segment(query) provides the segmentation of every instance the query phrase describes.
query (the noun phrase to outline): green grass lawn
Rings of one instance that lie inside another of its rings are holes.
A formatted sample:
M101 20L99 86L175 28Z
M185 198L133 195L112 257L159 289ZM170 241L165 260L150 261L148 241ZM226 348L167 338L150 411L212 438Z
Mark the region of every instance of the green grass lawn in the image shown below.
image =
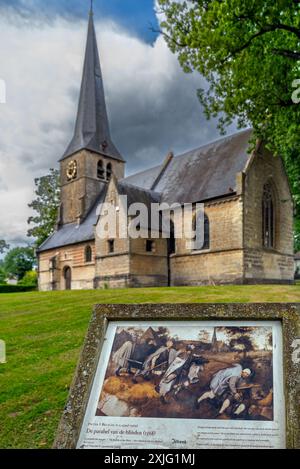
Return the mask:
M7 343L7 364L0 366L0 448L44 448L51 447L57 426L67 397L68 391L88 325L93 305L97 303L140 303L251 302L300 302L300 284L293 286L240 286L146 289L37 293L0 294L0 338Z

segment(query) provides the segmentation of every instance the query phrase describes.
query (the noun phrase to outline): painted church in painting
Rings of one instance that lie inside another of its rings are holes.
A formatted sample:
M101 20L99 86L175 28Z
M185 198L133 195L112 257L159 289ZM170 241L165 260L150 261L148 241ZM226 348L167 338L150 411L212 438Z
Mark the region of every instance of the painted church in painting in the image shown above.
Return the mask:
M111 136L106 107L104 89L92 11L89 20L88 33L79 102L74 134L60 161L61 185L61 203L56 230L38 249L39 285L40 291L75 289L199 285L270 283L292 283L294 278L293 235L293 202L287 177L281 159L270 154L263 142L257 142L256 148L249 153L249 141L252 135L252 130L246 130L177 156L171 153L162 158L161 164L130 176L126 178L126 162L115 145ZM193 249L186 239L177 239L171 234L169 240L161 237L132 239L114 238L98 239L96 232L99 215L97 208L103 202L113 203L117 211L119 195L126 195L129 203L141 202L149 206L153 203L205 204L204 228L204 243L202 249Z

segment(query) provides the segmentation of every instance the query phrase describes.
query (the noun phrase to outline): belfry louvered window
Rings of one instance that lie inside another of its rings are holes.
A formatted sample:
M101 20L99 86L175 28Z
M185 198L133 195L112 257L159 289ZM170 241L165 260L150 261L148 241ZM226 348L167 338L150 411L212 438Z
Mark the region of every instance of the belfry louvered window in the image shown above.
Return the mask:
M112 167L111 163L109 163L107 164L106 173L106 177L107 181L110 181L112 174Z
M275 248L275 213L274 198L272 188L270 184L266 184L263 189L262 212L262 226L263 234L262 232L263 242L263 246L267 248Z
M98 161L97 170L97 175L98 179L105 179L105 173L103 163L103 161L101 160Z

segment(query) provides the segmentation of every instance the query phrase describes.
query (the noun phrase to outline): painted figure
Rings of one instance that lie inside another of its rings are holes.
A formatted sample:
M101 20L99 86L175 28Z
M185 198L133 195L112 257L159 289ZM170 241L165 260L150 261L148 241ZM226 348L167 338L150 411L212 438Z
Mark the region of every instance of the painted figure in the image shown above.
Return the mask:
M147 339L142 339L141 342L136 344L132 352L132 355L128 361L128 373L132 373L131 369L134 368L136 371L133 380L135 381L137 376L139 376L142 372L144 367L144 363L147 361L148 357L152 355L157 349L157 342L153 339L149 338Z
M208 362L201 357L193 354L194 347L192 344L187 346L182 346L177 353L176 357L167 370L160 383L157 389L161 397L162 402L166 403L166 397L173 389L176 395L183 389L199 381L199 374L204 368L204 364Z
M140 375L147 379L151 373L156 369L164 364L171 365L176 357L177 353L174 347L174 341L168 340L165 346L160 347L152 354L148 357L144 364L143 370L141 371Z
M113 358L113 362L115 366L115 372L116 376L120 376L120 372L123 368L127 368L128 366L128 359L130 359L134 346L133 342L131 341L127 341L114 353Z
M199 407L202 401L209 399L212 400L221 396L224 400L218 415L222 415L228 408L232 402L240 403L234 413L234 414L238 416L246 409L245 404L241 403L242 394L238 392L238 386L241 381L248 379L251 375L251 369L243 369L240 364L237 364L232 367L221 370L214 375L210 385L210 391L204 393L197 401L197 407Z

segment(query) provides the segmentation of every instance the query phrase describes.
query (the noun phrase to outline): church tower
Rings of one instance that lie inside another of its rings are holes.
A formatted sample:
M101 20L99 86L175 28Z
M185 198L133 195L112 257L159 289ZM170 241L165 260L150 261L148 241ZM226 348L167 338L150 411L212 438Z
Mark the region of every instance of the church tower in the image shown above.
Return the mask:
M217 350L217 329L215 326L212 338L211 347L212 351L216 352Z
M75 128L73 137L63 156L60 161L61 187L61 205L59 221L59 225L77 222L81 223L94 205L99 194L109 182L112 174L118 179L124 177L125 162L113 143L111 138L107 113L102 75L92 10L91 8L90 14L82 80Z

